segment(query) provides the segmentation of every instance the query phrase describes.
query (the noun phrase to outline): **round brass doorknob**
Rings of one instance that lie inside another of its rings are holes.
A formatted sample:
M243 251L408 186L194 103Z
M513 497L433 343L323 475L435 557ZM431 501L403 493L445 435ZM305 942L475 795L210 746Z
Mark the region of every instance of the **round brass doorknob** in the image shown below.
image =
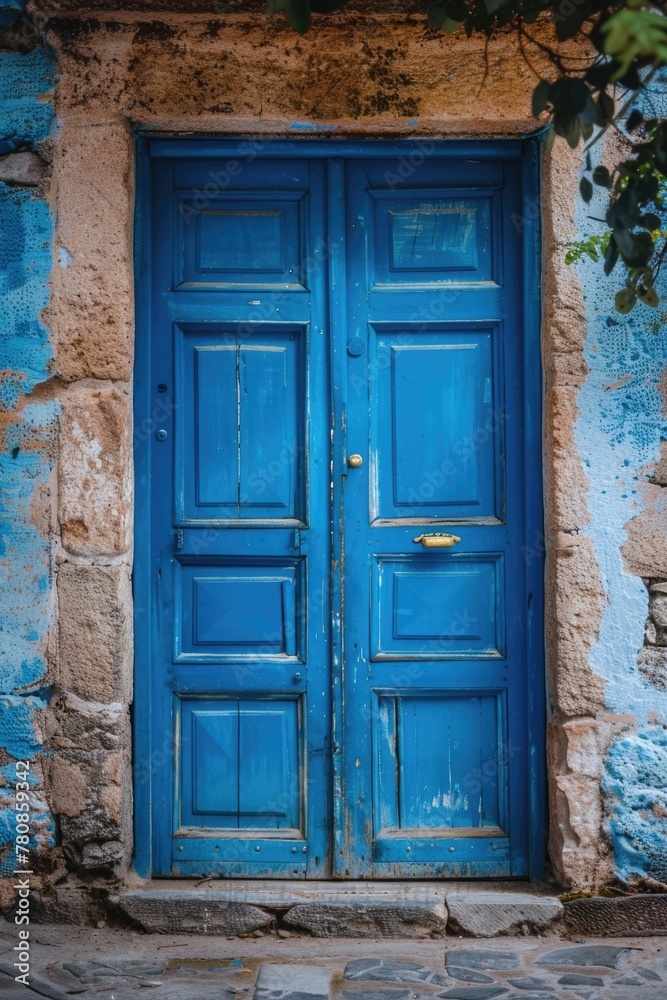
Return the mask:
M357 454L351 454L348 458L348 465L353 468L361 467L363 463L363 459L361 455Z

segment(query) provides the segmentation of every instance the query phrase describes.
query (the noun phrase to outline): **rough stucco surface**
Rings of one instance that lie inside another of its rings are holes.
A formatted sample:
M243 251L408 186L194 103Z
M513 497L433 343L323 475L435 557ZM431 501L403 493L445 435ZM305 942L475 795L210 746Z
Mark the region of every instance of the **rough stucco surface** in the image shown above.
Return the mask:
M133 303L132 256L127 254L132 230L133 137L126 122L118 118L114 120L76 122L62 121L55 153L53 196L58 212L58 248L65 265L55 271L52 281L52 297L47 319L54 335L59 374L70 381L87 378L131 380L133 357Z
M37 858L37 878L57 866L57 852L51 852L54 830L43 773L44 725L50 694L47 671L53 613L53 475L58 406L52 399L31 400L25 396L46 381L52 352L40 312L48 302L53 220L47 203L34 188L14 187L0 182L0 469L0 635L0 731L3 735L0 753L0 876L13 871L13 847L16 824L12 786L16 781L16 759L30 762L31 845ZM0 53L0 136L20 136L28 146L42 143L49 134L53 117L52 101L53 69L42 50ZM0 903L8 902L4 881L0 880Z
M60 438L59 487L59 513L63 550L81 556L118 556L129 551L131 527L131 418L126 389L98 382L91 385L84 381L62 393L62 414Z
M667 693L665 689L666 635L662 632L664 579L667 575L667 506L664 488L654 478L666 432L664 382L667 359L667 328L664 316L642 305L625 318L609 311L610 298L621 282L620 274L604 281L588 262L578 266L586 305L587 335L583 352L589 371L578 396L579 412L575 435L588 482L587 501L590 517L582 531L595 549L606 599L597 641L588 656L591 668L605 680L605 707L617 718L628 715L627 731L614 733L605 755L602 779L605 830L612 843L615 875L625 882L667 885L667 816L665 790L667 767ZM652 114L667 113L666 79L645 97ZM579 209L577 224L584 233L588 227L587 216L601 206ZM662 278L661 297L667 296L667 282Z
M44 763L45 781L36 791L47 832L49 811L57 818L61 847L50 851L53 883L67 865L70 876L48 895L49 912L98 919L100 909L83 887L111 888L128 870L132 847L130 759L132 458L130 388L133 353L133 129L260 136L352 135L516 136L535 129L529 105L534 78L509 37L490 43L486 67L483 42L426 32L422 17L339 15L321 18L306 39L234 3L226 16L208 16L204 0L187 19L169 12L142 17L127 8L174 10L176 3L122 4L126 12L105 20L63 16L81 6L67 0L32 5L59 59L55 102L58 121L49 194L57 219L49 298L45 277L51 265L51 215L33 192L10 190L6 202L31 206L43 228L44 267L23 277L37 283L20 316L30 316L30 333L13 343L12 354L27 358L21 367L3 361L2 398L23 407L8 423L2 457L17 498L14 508L33 549L21 569L29 597L46 581L30 634L33 667L22 669L18 705L29 724L19 730L13 750L36 752L43 739L54 753ZM580 158L559 142L544 164L542 216L544 233L545 527L528 552L547 556L547 658L551 712L549 732L550 852L557 876L563 885L590 889L616 878L666 880L656 859L664 846L664 786L656 779L667 752L662 734L667 673L662 647L643 643L649 591L667 577L662 498L667 457L658 462L664 342L645 330L646 313L623 320L609 314L611 289L593 266L565 267L564 246L588 224L575 216ZM26 95L36 137L45 138L53 111ZM44 639L55 608L49 574L55 550L59 619ZM34 443L19 454L27 469L7 457L23 434ZM653 588L651 628L661 636L659 592ZM47 651L51 662L48 710L42 684ZM44 322L51 330L55 356L47 372L50 354ZM21 394L35 387L35 403L24 406ZM28 53L29 65L44 67L43 56ZM525 213L534 218L540 207L526 204Z

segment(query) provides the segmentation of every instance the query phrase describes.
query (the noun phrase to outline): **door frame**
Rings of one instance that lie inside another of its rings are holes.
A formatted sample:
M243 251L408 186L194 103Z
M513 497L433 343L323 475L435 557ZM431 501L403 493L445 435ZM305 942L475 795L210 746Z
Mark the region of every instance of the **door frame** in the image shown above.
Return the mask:
M521 235L523 255L522 324L525 440L524 471L526 514L524 555L526 567L528 609L526 638L528 697L527 731L529 740L530 877L540 881L545 874L547 817L545 636L544 631L544 553L543 475L534 472L543 469L542 426L543 367L540 338L541 318L541 270L540 183L541 141L537 138L514 140L367 139L347 140L194 137L181 138L136 133L135 268L134 468L136 498L147 495L150 472L150 451L144 446L165 414L156 414L149 389L151 308L150 284L147 280L152 262L150 202L152 157L203 157L215 159L295 157L322 158L329 162L329 240L345 247L344 168L346 159L403 155L405 162L466 157L521 160L523 213L504 222L515 226ZM150 563L151 505L135 502L134 571L135 682L132 709L135 854L134 869L142 878L152 876L152 848L153 772L174 747L169 733L161 746L154 746L151 733L151 681L153 600ZM340 676L342 641L341 618L335 612L342 595L342 501L345 441L333 456L331 619L332 678ZM332 415L335 426L342 426L346 395L346 358L342 328L345 322L345 301L342 293L330 300ZM338 742L343 710L342 684L332 684L332 783L334 832L333 845L334 857L340 850L343 825L342 756ZM329 277L343 290L345 255L329 255ZM331 858L332 879L337 868Z

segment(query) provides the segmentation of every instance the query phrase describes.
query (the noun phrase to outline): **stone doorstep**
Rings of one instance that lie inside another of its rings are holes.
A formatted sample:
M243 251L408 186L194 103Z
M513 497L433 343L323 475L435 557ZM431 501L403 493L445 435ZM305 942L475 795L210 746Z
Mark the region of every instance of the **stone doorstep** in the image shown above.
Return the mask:
M148 933L191 933L232 936L244 935L274 927L322 938L343 937L392 938L441 938L448 929L467 936L488 937L545 931L561 918L564 908L556 897L537 894L530 885L493 887L471 888L466 883L351 883L264 881L214 882L194 887L191 882L150 882L140 887L126 890L112 900L124 915Z

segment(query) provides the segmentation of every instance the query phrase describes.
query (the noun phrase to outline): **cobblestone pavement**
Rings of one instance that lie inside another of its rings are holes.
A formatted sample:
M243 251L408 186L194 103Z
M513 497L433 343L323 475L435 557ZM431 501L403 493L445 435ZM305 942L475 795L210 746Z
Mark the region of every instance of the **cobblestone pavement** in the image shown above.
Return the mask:
M10 977L14 936L11 924L0 930L0 1000L27 1000L27 996L47 996L57 1000L79 996L99 1000L132 1000L153 995L158 1000L384 1000L428 1000L435 997L450 1000L628 1000L667 1000L667 938L635 938L571 942L554 935L538 938L499 938L485 941L452 937L431 941L338 939L331 941L295 936L280 938L268 934L232 939L191 936L143 935L127 931L95 930L45 925L34 927L31 960L32 988L17 986Z

